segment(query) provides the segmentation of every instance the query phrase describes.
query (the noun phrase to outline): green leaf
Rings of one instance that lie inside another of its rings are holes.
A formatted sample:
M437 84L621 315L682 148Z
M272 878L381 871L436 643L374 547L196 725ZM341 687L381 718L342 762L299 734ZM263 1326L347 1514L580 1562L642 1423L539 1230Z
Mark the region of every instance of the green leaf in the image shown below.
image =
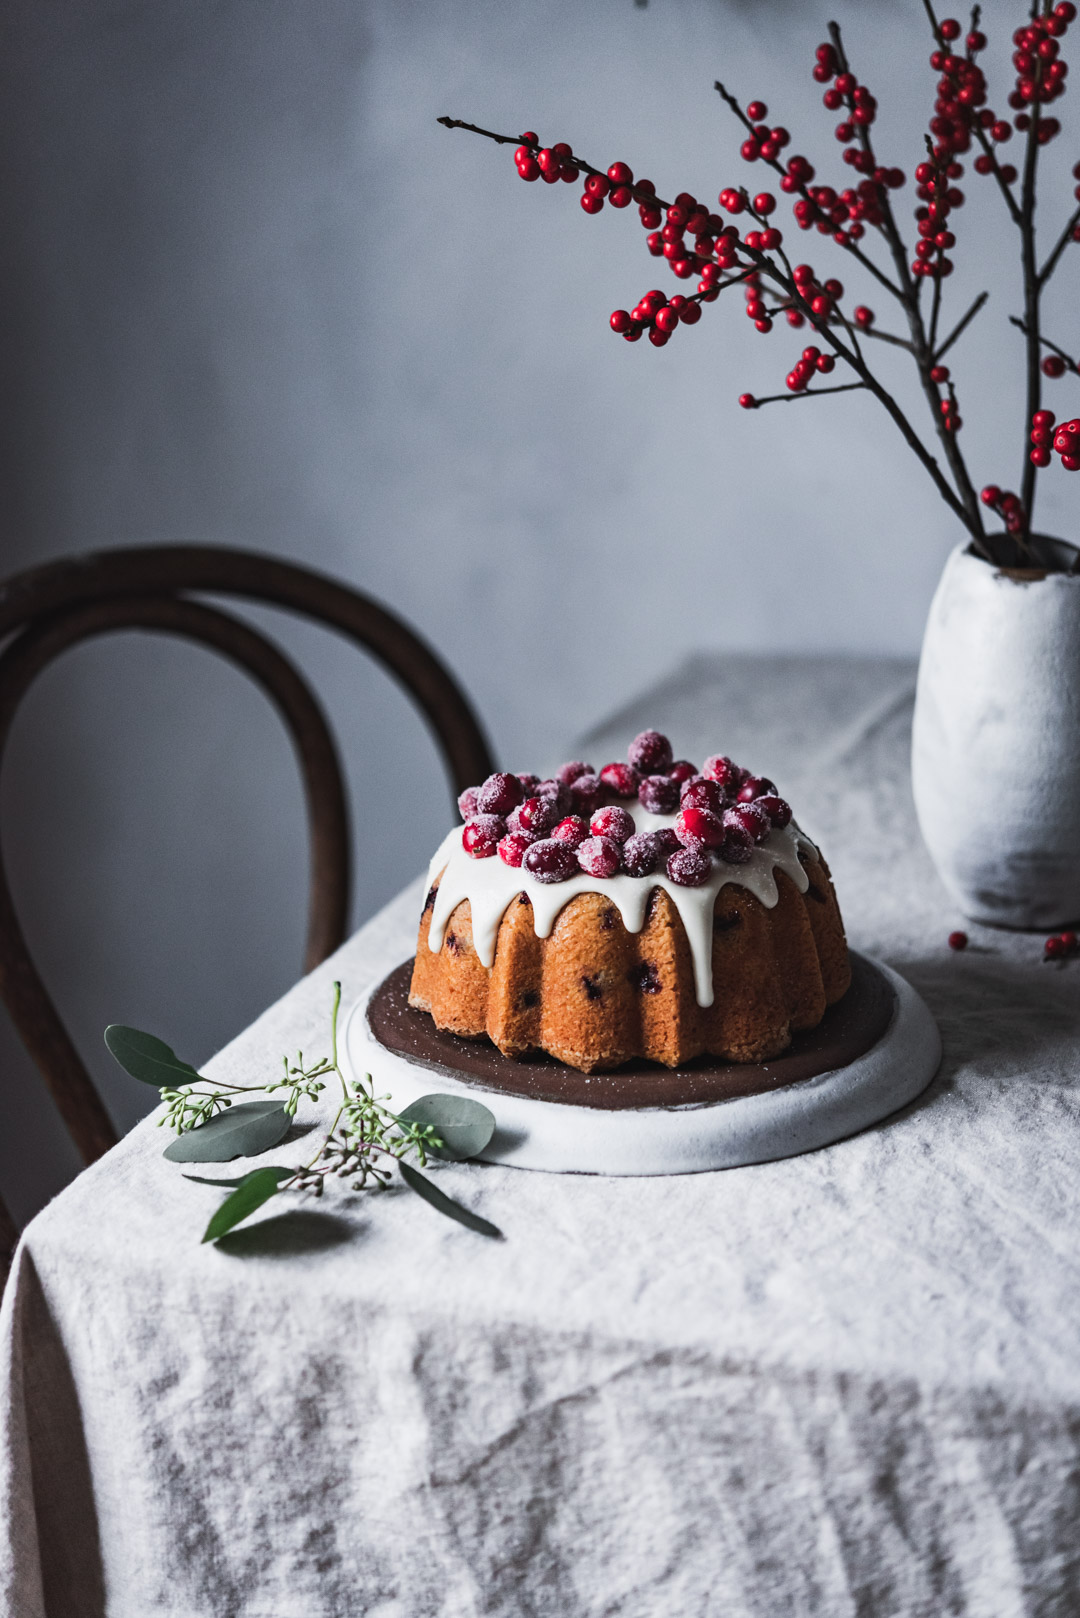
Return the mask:
M444 1144L441 1148L429 1148L432 1156L453 1161L460 1161L475 1157L486 1148L496 1127L496 1120L490 1110L479 1102L463 1096L436 1093L421 1097L409 1105L399 1116L399 1122L433 1125Z
M109 1025L105 1031L104 1038L108 1049L121 1066L134 1078L157 1088L179 1088L199 1081L200 1075L193 1067L179 1059L168 1045L152 1035L124 1025Z
M202 1162L228 1162L238 1157L256 1155L279 1144L293 1122L279 1102L258 1101L235 1105L193 1129L181 1135L166 1148L163 1155L168 1161L185 1163Z
M219 1207L211 1219L202 1238L203 1243L216 1240L223 1235L269 1200L278 1190L280 1169L264 1167L252 1171L242 1178L237 1186Z
M225 1179L186 1174L182 1177L191 1182L220 1187L235 1188L243 1184L248 1177L247 1175L237 1178ZM255 1172L263 1172L274 1173L277 1177L279 1183L293 1177L296 1171L294 1169L281 1166L268 1166Z
M499 1228L447 1196L427 1178L404 1161L400 1161L398 1166L405 1183L439 1212L483 1235L501 1239L502 1233Z

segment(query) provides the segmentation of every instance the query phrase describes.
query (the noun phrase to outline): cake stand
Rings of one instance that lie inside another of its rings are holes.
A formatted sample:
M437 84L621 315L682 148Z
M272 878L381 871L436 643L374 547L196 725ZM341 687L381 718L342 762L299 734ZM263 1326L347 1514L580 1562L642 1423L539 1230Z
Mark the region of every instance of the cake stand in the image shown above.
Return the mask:
M941 1040L933 1017L915 990L888 966L852 952L853 986L813 1032L796 1035L789 1052L767 1063L739 1065L701 1058L676 1071L642 1062L606 1074L583 1075L546 1057L518 1063L502 1056L487 1040L466 1040L436 1031L429 1016L406 1005L411 963L405 963L361 997L348 1014L344 1035L345 1061L354 1079L370 1073L377 1094L388 1094L395 1112L430 1092L466 1095L490 1107L498 1126L482 1159L528 1169L626 1176L699 1172L776 1160L824 1147L882 1120L915 1099L932 1080L941 1059Z

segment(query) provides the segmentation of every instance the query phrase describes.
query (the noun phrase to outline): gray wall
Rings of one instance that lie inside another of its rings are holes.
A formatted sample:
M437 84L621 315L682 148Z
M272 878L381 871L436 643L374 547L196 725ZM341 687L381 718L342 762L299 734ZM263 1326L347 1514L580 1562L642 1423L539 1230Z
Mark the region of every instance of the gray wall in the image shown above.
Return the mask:
M518 769L555 760L576 733L698 648L915 652L932 585L957 530L890 426L854 395L747 415L734 402L742 389L777 390L800 344L788 332L760 338L731 299L660 352L613 339L606 315L663 280L633 215L585 217L568 188L520 185L509 151L435 125L445 111L512 133L528 125L605 163L623 157L669 193L687 186L704 197L745 176L735 128L710 87L716 75L769 102L821 169L843 173L809 68L828 13L821 3L573 0L4 0L0 41L0 393L3 571L92 546L187 540L274 550L338 574L393 604L444 652L478 702L502 757ZM194 648L131 635L78 650L41 680L19 719L3 780L4 846L33 946L120 1125L129 1126L148 1099L98 1055L106 1020L149 1025L198 1062L241 1027L296 976L301 948L305 860L300 792L275 718L237 676ZM357 923L421 866L449 810L433 748L403 699L352 651L294 626L284 639L312 672L342 732L358 827ZM993 287L982 333L965 343L964 437L980 479L1016 480L1018 419L1001 407L1019 373L996 208L985 184L970 176L954 300ZM918 2L845 7L851 50L882 99L881 142L910 171L933 88ZM3 1026L0 1189L23 1219L74 1172L74 1157L9 1028ZM1045 527L1075 528L1062 476L1047 478ZM1000 86L1013 9L988 6ZM855 284L815 235L799 250Z

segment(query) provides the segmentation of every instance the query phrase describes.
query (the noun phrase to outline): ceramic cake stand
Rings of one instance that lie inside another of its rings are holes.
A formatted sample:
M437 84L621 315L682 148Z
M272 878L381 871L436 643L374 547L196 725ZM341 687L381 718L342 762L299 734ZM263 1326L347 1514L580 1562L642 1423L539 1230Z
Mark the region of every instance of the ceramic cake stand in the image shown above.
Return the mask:
M903 978L883 964L852 953L852 987L815 1030L797 1035L783 1056L763 1064L734 1064L703 1057L675 1071L649 1062L631 1063L613 1072L584 1075L544 1055L521 1063L502 1056L487 1040L470 1040L437 1031L428 1015L407 1006L412 961L404 963L353 1006L345 1028L345 1057L354 1077L371 1074L377 1094L389 1093L394 1111L433 1091L468 1095L487 1104L498 1125L483 1159L530 1169L615 1175L658 1175L721 1169L784 1158L831 1144L887 1117L915 1098L931 1081L942 1057L939 1032L924 1002Z

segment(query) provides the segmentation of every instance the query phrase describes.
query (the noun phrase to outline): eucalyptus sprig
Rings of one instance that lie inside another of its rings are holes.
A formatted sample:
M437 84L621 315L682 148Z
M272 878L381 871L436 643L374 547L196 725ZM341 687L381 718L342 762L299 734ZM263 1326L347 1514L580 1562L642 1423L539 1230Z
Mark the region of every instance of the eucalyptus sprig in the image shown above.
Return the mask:
M337 1035L342 985L334 982L331 1021L331 1055L306 1065L302 1051L293 1063L283 1057L283 1076L263 1085L206 1085L196 1070L156 1037L122 1025L110 1025L104 1034L107 1047L128 1074L159 1089L165 1111L158 1123L173 1127L178 1136L163 1153L171 1162L218 1163L257 1155L280 1144L295 1119L301 1099L317 1101L335 1074L341 1086L341 1101L314 1155L300 1166L266 1165L230 1181L191 1175L185 1177L230 1190L207 1227L202 1241L215 1241L280 1192L295 1190L321 1196L329 1179L345 1181L354 1192L388 1187L396 1163L402 1181L441 1213L481 1233L499 1238L499 1229L450 1198L405 1159L412 1156L425 1168L430 1157L460 1161L476 1157L489 1143L496 1123L489 1109L465 1096L425 1095L397 1115L387 1105L390 1095L376 1096L370 1075L349 1085L339 1063ZM286 1091L283 1101L235 1101L238 1094L271 1093Z

